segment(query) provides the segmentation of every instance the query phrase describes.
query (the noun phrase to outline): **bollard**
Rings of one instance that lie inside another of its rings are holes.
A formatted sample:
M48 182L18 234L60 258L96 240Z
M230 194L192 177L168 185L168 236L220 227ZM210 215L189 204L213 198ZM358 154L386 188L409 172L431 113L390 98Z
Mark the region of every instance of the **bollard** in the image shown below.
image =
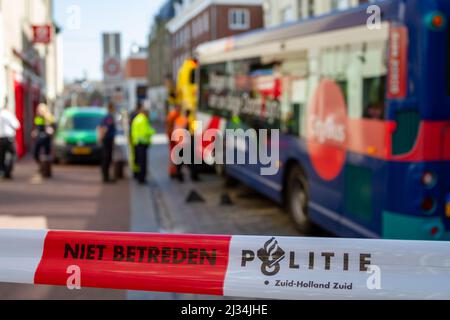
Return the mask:
M115 179L119 180L123 179L125 175L124 174L125 162L120 160L121 161L116 161L114 164L114 175Z
M46 157L42 160L41 161L39 165L40 165L40 173L43 178L51 178L52 176L52 159L49 155L49 157Z

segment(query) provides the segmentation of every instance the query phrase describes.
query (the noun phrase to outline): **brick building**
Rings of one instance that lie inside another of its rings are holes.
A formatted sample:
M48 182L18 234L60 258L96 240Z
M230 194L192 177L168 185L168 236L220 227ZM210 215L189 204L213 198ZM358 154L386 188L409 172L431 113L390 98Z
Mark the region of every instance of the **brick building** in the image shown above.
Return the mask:
M125 92L125 100L126 102L125 106L129 111L134 110L138 103L145 104L147 100L148 80L148 52L147 48L142 48L135 46L134 47L128 58L124 61L124 78L123 85Z
M175 4L175 17L166 25L172 36L172 65L174 80L178 71L184 60L193 57L193 53L198 45L210 41L234 35L255 29L264 28L262 0L182 0Z
M343 10L360 5L361 3L374 2L373 0L264 0L263 7L264 5L265 26L270 27L290 22L309 18L329 13L333 11Z

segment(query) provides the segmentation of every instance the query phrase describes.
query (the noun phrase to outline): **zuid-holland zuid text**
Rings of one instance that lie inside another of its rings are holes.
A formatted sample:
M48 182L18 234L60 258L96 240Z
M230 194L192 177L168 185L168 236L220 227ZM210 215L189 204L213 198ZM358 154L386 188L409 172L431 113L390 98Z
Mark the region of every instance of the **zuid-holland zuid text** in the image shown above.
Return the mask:
M285 280L275 280L274 287L286 287L299 288L316 289L320 289L343 290L353 290L353 282L348 283L334 282L325 282L307 281Z

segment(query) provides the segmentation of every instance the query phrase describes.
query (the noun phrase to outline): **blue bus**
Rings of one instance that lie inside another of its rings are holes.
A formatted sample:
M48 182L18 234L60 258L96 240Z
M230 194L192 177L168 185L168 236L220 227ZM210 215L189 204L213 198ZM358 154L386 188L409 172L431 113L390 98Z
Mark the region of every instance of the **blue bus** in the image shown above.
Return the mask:
M199 97L197 118L209 128L224 130L228 128L280 129L278 175L261 176L260 165L224 165L226 174L248 185L286 207L299 229L306 232L317 225L343 237L438 240L450 240L450 33L447 21L450 14L450 0L386 0L363 5L356 8L268 29L260 30L204 44L197 48ZM379 21L371 18L373 5L380 9Z

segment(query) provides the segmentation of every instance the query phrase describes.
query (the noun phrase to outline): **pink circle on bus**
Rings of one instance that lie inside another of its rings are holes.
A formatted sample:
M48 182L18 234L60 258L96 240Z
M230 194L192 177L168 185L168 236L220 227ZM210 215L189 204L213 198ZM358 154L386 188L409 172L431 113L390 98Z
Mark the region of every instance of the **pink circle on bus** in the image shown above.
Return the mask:
M338 177L342 170L346 160L347 122L347 109L345 100L341 88L333 80L327 79L323 79L315 91L310 103L308 110L307 125L307 145L309 154L314 168L319 176L323 179L329 181L333 180Z

